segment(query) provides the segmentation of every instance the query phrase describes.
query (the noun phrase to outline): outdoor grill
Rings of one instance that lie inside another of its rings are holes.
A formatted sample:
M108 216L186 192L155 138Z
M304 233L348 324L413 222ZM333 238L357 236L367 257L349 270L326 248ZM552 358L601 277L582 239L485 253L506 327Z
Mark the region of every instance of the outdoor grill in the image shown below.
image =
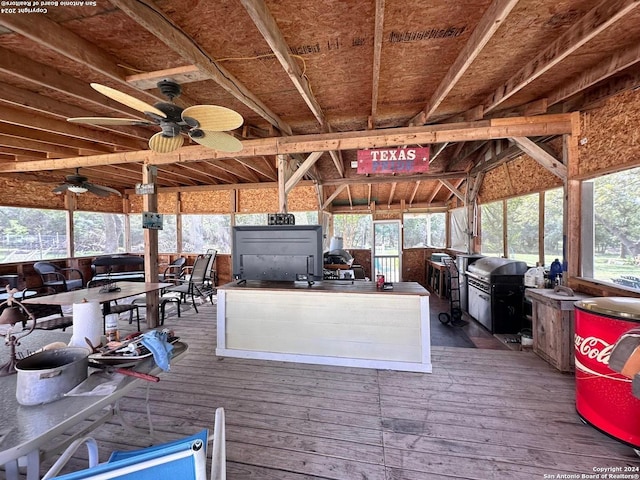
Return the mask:
M524 274L528 268L525 262L494 257L484 257L469 265L467 271L468 293L468 313L492 333L518 333L522 327L524 280Z

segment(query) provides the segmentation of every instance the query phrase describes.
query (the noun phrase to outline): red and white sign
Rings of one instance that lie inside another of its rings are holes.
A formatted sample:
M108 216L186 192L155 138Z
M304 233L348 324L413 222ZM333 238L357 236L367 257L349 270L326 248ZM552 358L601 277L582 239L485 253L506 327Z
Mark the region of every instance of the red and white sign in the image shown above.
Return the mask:
M421 147L417 148L372 149L366 150L359 150L357 153L357 173L361 174L380 173L405 173L426 172L429 168L429 147Z

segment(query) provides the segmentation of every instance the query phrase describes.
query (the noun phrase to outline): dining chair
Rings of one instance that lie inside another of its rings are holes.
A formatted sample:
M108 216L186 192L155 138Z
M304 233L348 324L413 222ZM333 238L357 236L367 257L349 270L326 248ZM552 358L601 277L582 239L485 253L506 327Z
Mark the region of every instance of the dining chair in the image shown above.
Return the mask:
M204 429L196 434L173 441L137 450L113 452L108 461L102 464L98 464L98 449L96 441L90 437L81 438L72 443L42 478L42 480L80 480L95 479L148 480L226 480L225 416L223 407L218 407L215 413L215 420L212 438L210 439L208 430ZM85 443L89 454L89 468L57 476L77 450ZM211 466L208 476L206 467L207 453L207 444L212 441Z
M195 261L187 280L178 285L166 288L164 292L175 292L180 293L182 299L186 299L187 296L191 297L192 304L197 314L196 296L200 297L204 299L208 298L213 305L213 298L214 290L207 275L211 267L211 258L214 254L208 253L203 255L198 256Z
M54 288L56 292L63 292L85 288L84 277L80 270L73 268L63 268L49 262L36 262L33 266L34 270L40 275L43 284L41 285Z

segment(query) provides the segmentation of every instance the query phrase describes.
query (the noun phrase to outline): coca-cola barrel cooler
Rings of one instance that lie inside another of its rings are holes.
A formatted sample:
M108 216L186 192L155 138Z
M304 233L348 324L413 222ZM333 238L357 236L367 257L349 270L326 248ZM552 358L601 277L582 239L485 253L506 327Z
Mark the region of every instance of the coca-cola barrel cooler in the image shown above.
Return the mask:
M640 448L640 400L632 395L632 380L609 368L609 357L617 341L625 332L640 325L640 299L624 297L596 297L575 302L575 368L576 390L576 410L584 421L605 433L635 448Z

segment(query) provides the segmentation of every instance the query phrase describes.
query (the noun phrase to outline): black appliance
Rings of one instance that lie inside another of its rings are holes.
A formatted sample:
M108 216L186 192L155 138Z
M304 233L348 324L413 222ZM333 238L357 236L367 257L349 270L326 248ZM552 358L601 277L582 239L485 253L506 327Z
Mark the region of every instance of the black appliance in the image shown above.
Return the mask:
M468 288L467 275L468 266L485 256L478 254L456 254L455 260L459 276L459 280L460 306L463 312L468 312Z
M528 268L526 262L494 257L484 257L476 261L467 268L468 295L468 313L492 333L510 334L517 333L522 329L524 282L524 275Z
M269 226L234 226L232 230L232 258L233 278L237 280L293 281L306 281L310 283L323 279L322 227L318 225L273 225Z

